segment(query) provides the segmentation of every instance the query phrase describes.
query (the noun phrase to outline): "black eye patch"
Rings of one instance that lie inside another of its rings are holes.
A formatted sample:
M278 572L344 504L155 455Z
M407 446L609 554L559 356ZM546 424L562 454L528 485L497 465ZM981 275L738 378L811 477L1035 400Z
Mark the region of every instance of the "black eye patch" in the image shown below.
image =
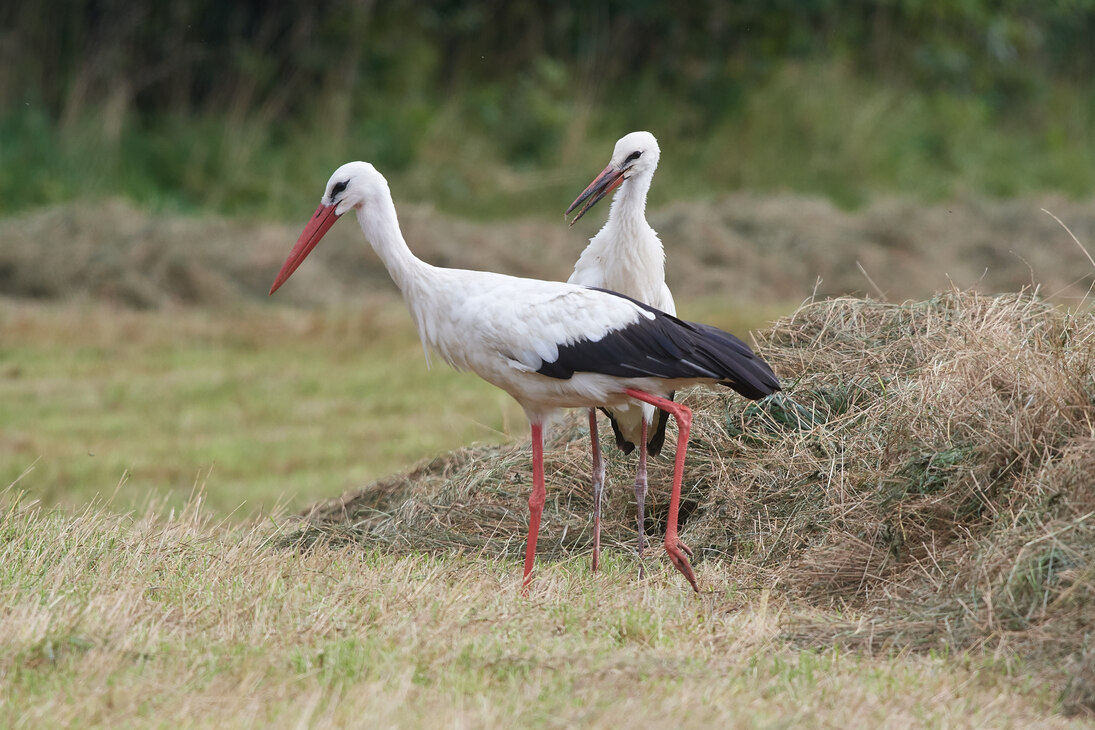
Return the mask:
M348 184L348 181L342 181L335 184L332 188L330 195L331 199L343 192L346 188Z
M641 156L642 152L640 151L635 151L628 156L625 160L625 164L637 160Z

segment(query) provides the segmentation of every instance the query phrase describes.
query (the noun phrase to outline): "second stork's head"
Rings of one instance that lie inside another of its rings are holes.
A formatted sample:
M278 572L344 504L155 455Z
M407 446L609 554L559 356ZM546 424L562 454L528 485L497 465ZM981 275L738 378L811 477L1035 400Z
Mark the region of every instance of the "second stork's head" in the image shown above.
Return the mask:
M628 180L634 180L631 185L642 184L649 185L660 158L660 149L654 135L645 131L636 131L624 136L616 143L613 154L608 165L587 187L566 211L568 215L584 202L585 204L569 224L572 225L604 197L615 190Z

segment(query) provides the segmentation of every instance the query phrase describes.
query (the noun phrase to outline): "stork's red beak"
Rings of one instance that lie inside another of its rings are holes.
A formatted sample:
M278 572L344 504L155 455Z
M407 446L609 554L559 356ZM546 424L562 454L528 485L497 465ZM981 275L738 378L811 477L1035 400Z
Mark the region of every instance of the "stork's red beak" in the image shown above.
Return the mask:
M604 197L616 189L623 182L626 169L618 169L610 163L589 185L577 199L571 204L566 212L567 216L584 201L589 200L570 223L571 227L589 210Z
M300 265L320 240L339 218L334 205L327 205L321 204L317 209L286 260L270 290L270 296L285 282Z

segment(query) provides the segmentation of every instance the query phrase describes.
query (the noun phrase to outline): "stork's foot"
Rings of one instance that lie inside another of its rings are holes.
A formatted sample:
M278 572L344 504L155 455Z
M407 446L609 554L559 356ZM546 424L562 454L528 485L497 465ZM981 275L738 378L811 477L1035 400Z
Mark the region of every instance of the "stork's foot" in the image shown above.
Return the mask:
M693 571L688 559L694 554L690 548L677 538L666 540L665 548L674 567L685 576L696 593L700 593L699 588Z

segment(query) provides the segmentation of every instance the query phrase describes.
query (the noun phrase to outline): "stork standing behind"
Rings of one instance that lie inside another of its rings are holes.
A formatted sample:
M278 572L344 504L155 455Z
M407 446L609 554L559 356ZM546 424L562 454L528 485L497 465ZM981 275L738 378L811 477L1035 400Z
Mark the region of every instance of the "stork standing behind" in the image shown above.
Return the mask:
M582 202L586 203L571 222L571 226L606 195L616 190L606 222L580 256L568 282L616 291L672 315L676 314L674 299L665 281L665 253L657 232L648 224L645 214L646 199L660 156L660 149L654 134L637 130L618 140L609 163L565 212L570 215ZM643 403L641 409L606 408L618 448L628 455L638 444L639 452L634 487L637 514L638 552L641 560L644 548L645 502L648 489L647 455L658 456L664 442L668 413ZM592 457L592 485L594 509L593 571L598 568L600 539L600 515L605 472L604 462L600 451L596 409L589 409L589 423ZM659 421L652 423L656 412Z
M509 393L523 408L532 426L533 490L529 500L530 520L524 567L524 592L530 583L545 496L542 425L561 408L621 407L639 400L667 410L678 420L678 441L665 544L670 560L698 592L698 587L687 557L691 552L678 537L677 521L682 476L691 416L688 408L661 397L675 389L696 383L723 384L755 399L780 388L769 366L734 336L707 325L688 323L615 293L564 283L519 278L486 272L435 267L413 256L402 235L387 180L369 163L352 161L337 169L328 182L320 204L286 260L269 293L273 294L291 275L340 216L354 210L365 236L403 294L426 351L433 350L456 369L469 370Z

